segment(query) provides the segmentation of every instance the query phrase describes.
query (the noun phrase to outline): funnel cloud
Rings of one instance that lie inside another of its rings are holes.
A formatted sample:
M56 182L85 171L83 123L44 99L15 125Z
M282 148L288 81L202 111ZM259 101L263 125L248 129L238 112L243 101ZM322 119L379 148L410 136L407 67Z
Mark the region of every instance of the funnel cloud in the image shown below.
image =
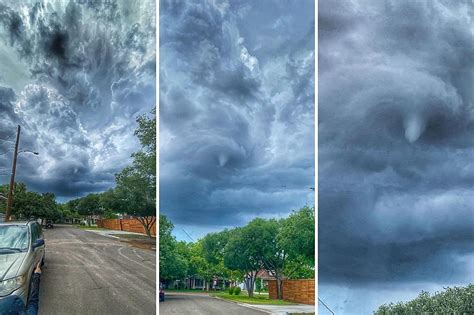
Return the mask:
M369 314L384 303L413 299L423 290L434 292L447 286L464 285L474 282L474 163L474 87L473 1L334 1L320 0L319 5L319 273L320 280L319 295L337 314Z

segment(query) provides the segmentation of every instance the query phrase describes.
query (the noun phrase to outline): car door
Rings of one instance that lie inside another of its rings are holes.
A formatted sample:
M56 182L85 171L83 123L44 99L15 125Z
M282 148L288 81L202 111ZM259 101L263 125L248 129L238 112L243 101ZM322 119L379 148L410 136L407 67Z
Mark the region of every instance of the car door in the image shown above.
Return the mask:
M40 239L44 241L43 231L43 227L39 224L37 224L38 232L38 239ZM39 253L39 258L38 256L39 261L44 257L45 245L41 245L43 246L38 247Z
M41 232L38 224L34 223L31 227L32 235L32 248L38 239L42 239ZM40 261L43 255L44 247L45 246L38 246L40 247L33 248L34 262L36 264Z

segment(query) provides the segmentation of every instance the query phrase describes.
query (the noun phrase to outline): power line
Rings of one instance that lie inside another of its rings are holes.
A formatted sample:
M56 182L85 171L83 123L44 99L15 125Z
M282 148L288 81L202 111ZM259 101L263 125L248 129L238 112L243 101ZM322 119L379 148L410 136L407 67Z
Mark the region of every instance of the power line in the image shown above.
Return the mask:
M329 312L333 315L335 315L335 313L321 300L318 296L318 301L322 303Z
M191 236L183 229L182 229L184 232L192 242L195 242Z

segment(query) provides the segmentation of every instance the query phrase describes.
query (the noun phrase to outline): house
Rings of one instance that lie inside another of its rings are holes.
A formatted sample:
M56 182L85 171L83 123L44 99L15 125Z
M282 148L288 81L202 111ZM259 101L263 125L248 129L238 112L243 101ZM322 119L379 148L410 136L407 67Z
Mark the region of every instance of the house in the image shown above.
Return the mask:
M185 288L188 289L200 289L204 290L206 286L205 280L201 278L198 276L193 276L185 279Z
M260 288L265 289L269 288L268 287L268 280L275 280L275 277L272 272L270 272L264 269L260 269L256 274L255 279L256 277L256 279L254 283L254 291L256 291L257 287L257 281L260 281ZM247 290L245 280L240 286L242 290ZM287 278L283 276L283 279Z

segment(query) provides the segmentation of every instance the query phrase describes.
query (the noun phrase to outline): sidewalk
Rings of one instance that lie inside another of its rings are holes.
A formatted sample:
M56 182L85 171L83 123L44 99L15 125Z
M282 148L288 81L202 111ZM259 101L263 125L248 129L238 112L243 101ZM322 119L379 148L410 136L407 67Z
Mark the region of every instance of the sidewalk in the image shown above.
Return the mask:
M239 303L240 305L257 310L265 312L269 314L278 315L285 315L289 314L298 313L315 314L315 306L313 305L296 304L296 305L259 305L243 303Z
M110 237L114 238L119 239L119 237L113 235L137 235L144 236L144 234L133 232L124 231L114 230L106 230L86 229L86 231L95 233L103 236Z

